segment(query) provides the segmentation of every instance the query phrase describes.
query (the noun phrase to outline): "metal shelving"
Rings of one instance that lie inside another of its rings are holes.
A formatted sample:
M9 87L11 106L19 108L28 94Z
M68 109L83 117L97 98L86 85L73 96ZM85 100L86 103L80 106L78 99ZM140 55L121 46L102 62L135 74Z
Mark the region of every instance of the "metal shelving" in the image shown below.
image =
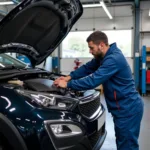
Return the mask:
M147 60L147 57L150 57L150 51L147 51L147 47L145 46L143 46L142 48L141 59L142 64L141 62L142 65L141 78L141 94L144 95L145 95L147 91L150 91L150 83L147 83L146 80L146 71L149 70L150 70L150 60Z

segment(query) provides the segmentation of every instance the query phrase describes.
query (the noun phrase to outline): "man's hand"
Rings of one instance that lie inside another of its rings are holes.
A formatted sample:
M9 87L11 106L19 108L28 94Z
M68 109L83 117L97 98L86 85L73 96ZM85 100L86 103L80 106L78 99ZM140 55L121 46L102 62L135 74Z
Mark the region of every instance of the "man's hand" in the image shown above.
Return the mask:
M65 76L67 77L62 76L58 78L54 81L56 81L63 80L67 82L70 80L71 80L71 76Z
M54 83L55 86L63 88L67 88L67 82L64 80L55 80Z

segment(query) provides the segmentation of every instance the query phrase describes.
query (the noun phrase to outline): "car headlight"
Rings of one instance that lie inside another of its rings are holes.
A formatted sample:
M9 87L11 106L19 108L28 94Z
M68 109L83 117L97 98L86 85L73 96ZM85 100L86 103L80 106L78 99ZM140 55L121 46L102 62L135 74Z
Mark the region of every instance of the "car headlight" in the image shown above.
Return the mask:
M43 93L39 93L31 91L21 90L16 90L17 92L18 93L31 99L33 100L29 102L32 102L32 104L36 103L37 104L40 106L41 106L49 108L58 109L68 110L73 109L76 105L78 101L76 99L63 96L52 94Z
M83 144L83 146L85 141L84 137L86 134L84 126L78 122L73 121L69 119L70 120L60 119L58 120L45 120L44 122L44 126L56 150L57 149L62 150L67 148L70 149L76 149L76 145L84 143ZM89 147L88 145L87 147Z
M55 136L55 137L59 138L64 137L71 137L83 134L83 132L80 126L79 126L75 123L71 122L67 120L57 120L59 121L55 120L46 120L48 121L44 121L45 127L49 134L50 133L52 132Z
M66 137L73 136L77 135L82 134L82 130L77 126L72 124L53 124L51 125L50 126L51 130L52 130L54 135L57 137Z

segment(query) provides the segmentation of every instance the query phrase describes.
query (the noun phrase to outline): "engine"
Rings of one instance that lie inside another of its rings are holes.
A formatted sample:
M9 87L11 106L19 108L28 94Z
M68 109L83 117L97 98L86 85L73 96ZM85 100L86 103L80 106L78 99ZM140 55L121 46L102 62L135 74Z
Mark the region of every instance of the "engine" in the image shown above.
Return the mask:
M35 78L37 79L33 79L25 80L24 82L24 86L27 90L28 89L39 92L51 92L55 93L59 94L57 93L64 95L66 90L61 88L57 88L57 87L53 85L53 80L40 78Z
M17 79L9 80L6 85L6 83L5 82L5 86L10 87L16 89L23 89L33 91L39 92L43 92L52 94L63 95L70 97L82 97L84 94L84 92L80 91L74 91L69 89L59 88L53 85L53 81L52 79L44 78L29 78L31 79L26 79L22 81L22 80Z

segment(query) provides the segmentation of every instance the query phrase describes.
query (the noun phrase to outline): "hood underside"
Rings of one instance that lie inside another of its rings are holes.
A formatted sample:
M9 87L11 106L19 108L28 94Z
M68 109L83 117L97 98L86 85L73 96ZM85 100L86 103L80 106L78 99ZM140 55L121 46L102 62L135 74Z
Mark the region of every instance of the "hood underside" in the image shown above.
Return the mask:
M33 66L40 64L47 57L51 54L66 36L69 32L74 24L79 19L83 12L82 6L79 0L25 0L9 13L0 23L0 53L14 52L26 55L30 59Z

